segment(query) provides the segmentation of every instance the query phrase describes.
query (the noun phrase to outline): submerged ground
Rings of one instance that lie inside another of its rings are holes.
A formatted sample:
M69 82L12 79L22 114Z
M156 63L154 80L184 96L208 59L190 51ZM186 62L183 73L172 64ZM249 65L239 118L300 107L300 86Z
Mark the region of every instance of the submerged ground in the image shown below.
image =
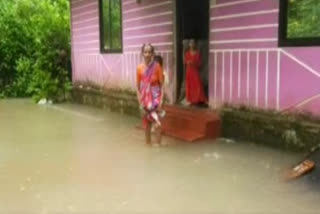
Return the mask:
M163 138L170 146L158 148L145 147L143 133L135 128L139 120L135 118L108 112L93 108L71 104L44 106L37 105L28 100L1 100L0 108L0 213L168 213L258 213L262 214L281 213L316 213L320 210L319 193L306 183L285 183L280 180L283 170L302 157L297 154L292 154L255 145L222 140L215 141L205 141L198 144L190 144L168 138Z

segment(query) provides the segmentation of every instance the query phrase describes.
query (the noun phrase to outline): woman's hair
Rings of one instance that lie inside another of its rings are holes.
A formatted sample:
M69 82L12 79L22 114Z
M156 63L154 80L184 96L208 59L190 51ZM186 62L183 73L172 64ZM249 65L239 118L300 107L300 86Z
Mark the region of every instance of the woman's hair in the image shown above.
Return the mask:
M141 54L143 54L145 47L149 46L151 49L152 54L154 54L155 50L155 48L150 44L143 44L141 50Z
M154 57L154 61L158 63L159 63L159 64L162 68L163 64L163 60L162 56L158 55L157 55L155 56Z

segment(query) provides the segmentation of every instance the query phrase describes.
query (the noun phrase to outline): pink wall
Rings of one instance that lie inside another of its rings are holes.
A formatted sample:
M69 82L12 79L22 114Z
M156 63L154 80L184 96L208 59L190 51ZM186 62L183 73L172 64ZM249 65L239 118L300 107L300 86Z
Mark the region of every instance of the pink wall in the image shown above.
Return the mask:
M173 79L173 9L174 4L173 0L151 0L143 1L138 5L135 0L122 0L123 24L123 53L117 54L100 54L99 20L98 0L71 0L72 16L72 43L73 65L73 82L89 80L105 87L134 89L135 83L136 66L140 63L140 49L143 43L151 43L155 46L157 53L163 55L166 67L165 68L169 73L170 79ZM172 92L170 97L172 100ZM167 90L173 91L168 88Z
M269 109L276 109L281 111L295 109L305 110L320 114L320 62L317 58L320 52L320 47L284 48L278 48L278 24L279 0L216 0L216 4L211 4L210 37L210 46L209 99L211 107L218 107L225 103L240 104ZM143 43L152 42L160 54L164 56L166 68L169 74L171 84L167 89L171 101L175 92L174 73L174 37L173 33L174 25L174 0L142 0L142 4L137 4L135 0L123 0L123 37L124 51L120 54L100 54L99 45L99 29L98 0L71 0L72 10L73 81L80 81L90 80L106 87L129 88L134 90L135 78L135 67L140 61L140 48Z
M283 111L288 109L297 109L320 114L320 62L318 59L320 52L320 47L284 48L278 48L278 24L279 0L217 0L216 4L211 6L211 12L210 57L211 64L210 77L210 105L217 107L224 103L241 104L263 108L269 108Z

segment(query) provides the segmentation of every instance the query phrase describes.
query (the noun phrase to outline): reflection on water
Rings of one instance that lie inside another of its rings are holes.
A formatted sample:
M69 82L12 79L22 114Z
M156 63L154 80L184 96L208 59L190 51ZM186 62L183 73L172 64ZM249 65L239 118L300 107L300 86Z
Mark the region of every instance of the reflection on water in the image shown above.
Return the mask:
M144 136L142 132L134 128L139 121L135 118L120 115L84 106L65 104L48 107L36 105L27 100L8 100L0 102L0 213L52 213L56 212L71 213L137 213L198 213L202 212L229 213L310 213L319 210L319 194L312 191L302 184L296 185L283 183L280 178L281 171L294 161L299 159L299 156L249 144L239 144L228 141L206 142L198 144L190 144L164 138L171 145L163 148L151 148L144 146Z

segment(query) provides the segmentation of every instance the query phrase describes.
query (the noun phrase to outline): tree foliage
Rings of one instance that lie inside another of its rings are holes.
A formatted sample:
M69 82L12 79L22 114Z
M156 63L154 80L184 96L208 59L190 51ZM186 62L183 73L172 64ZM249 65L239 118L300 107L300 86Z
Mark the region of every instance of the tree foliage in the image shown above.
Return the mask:
M289 0L288 7L288 38L314 37L320 37L320 0Z
M102 1L103 7L103 12L104 40L105 44L104 45L106 49L120 49L122 45L121 34L121 0L104 0Z
M47 98L56 100L64 96L65 92L71 88L70 79L70 31L69 4L68 0L8 0L0 2L0 90L1 96L12 97L21 97L32 96L37 100L43 98Z

